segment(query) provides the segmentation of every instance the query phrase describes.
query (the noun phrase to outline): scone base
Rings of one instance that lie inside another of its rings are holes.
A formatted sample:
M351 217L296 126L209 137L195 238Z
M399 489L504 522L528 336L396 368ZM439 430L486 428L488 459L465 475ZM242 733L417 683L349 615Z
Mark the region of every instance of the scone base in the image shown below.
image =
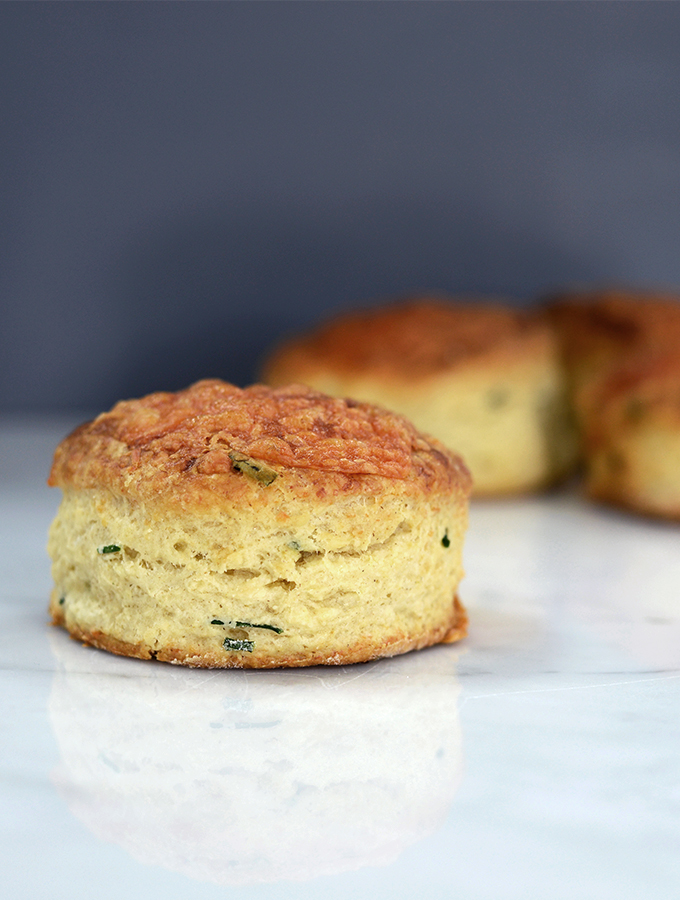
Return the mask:
M278 668L353 664L381 658L394 656L441 643L453 643L466 637L468 626L467 613L458 596L454 596L450 621L424 635L412 636L402 634L382 639L379 643L372 643L368 640L357 642L352 646L331 653L320 650L310 650L307 654L259 656L253 658L249 653L238 653L225 658L224 654L197 652L189 646L185 647L170 646L154 649L144 643L132 643L124 641L97 630L85 630L73 622L67 626L57 592L53 591L51 595L50 610L53 624L66 628L72 638L85 644L118 655L141 659L154 659L164 662L198 668Z

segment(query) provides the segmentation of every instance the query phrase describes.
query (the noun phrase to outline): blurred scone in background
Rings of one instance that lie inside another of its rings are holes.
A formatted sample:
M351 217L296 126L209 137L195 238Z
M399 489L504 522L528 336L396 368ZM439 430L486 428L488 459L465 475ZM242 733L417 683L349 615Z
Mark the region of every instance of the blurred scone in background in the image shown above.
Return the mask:
M337 396L352 397L377 403L406 415L422 431L433 435L462 456L473 477L473 491L476 496L502 495L539 489L555 483L573 468L577 454L577 441L556 339L549 322L538 312L519 309L505 302L481 298L451 298L443 296L418 296L383 304L368 310L341 315L306 334L288 339L272 352L263 367L263 379L274 386L297 381Z

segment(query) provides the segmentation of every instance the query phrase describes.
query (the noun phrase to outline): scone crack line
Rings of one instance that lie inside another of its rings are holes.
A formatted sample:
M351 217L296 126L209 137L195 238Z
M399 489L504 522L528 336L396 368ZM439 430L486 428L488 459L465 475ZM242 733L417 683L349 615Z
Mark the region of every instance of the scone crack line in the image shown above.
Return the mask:
M349 546L341 548L333 548L303 549L294 541L287 545L297 551L299 555L295 563L296 567L305 566L308 562L321 561L324 557L335 558L357 558L367 554L371 554L389 548L399 539L400 535L408 535L412 530L409 522L401 522L392 533L382 540L370 542L364 546Z

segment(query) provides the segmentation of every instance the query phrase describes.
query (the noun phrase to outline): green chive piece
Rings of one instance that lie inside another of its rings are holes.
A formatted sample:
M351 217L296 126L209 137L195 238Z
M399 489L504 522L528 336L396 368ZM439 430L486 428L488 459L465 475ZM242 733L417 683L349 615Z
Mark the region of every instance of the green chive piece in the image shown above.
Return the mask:
M261 463L255 461L235 451L233 451L228 454L233 466L234 470L250 477L265 486L269 485L278 477L278 473L267 467Z
M60 606L65 604L65 596L61 596L63 597L60 597L58 602Z
M497 409L506 405L510 397L510 394L508 390L502 387L496 387L487 393L487 404L492 409Z
M446 529L444 535L441 540L441 543L444 548L449 548L451 542L448 536L448 529Z
M241 621L231 621L226 623L235 627L252 628L257 628L270 630L278 634L283 634L283 629L279 627L268 624L258 624Z
M269 624L259 624L236 620L230 620L224 621L216 618L212 619L210 624L221 626L227 625L228 626L240 628L257 628L270 630L278 634L283 634L283 628Z
M224 639L223 645L225 649L229 650L238 651L253 652L255 646L254 641L238 639L233 639L228 637Z
M120 552L122 548L116 544L108 544L97 548L98 554L102 555Z

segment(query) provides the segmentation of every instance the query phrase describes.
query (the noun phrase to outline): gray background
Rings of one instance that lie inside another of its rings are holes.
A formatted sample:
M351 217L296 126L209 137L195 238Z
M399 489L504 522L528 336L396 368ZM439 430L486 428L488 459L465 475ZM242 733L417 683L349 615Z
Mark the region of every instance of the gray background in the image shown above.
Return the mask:
M5 412L105 408L121 397L180 387L201 376L216 375L245 385L256 377L258 358L278 337L337 311L418 289L503 293L524 302L564 284L617 282L634 285L680 285L680 102L680 5L676 3L56 3L0 3L0 406Z

